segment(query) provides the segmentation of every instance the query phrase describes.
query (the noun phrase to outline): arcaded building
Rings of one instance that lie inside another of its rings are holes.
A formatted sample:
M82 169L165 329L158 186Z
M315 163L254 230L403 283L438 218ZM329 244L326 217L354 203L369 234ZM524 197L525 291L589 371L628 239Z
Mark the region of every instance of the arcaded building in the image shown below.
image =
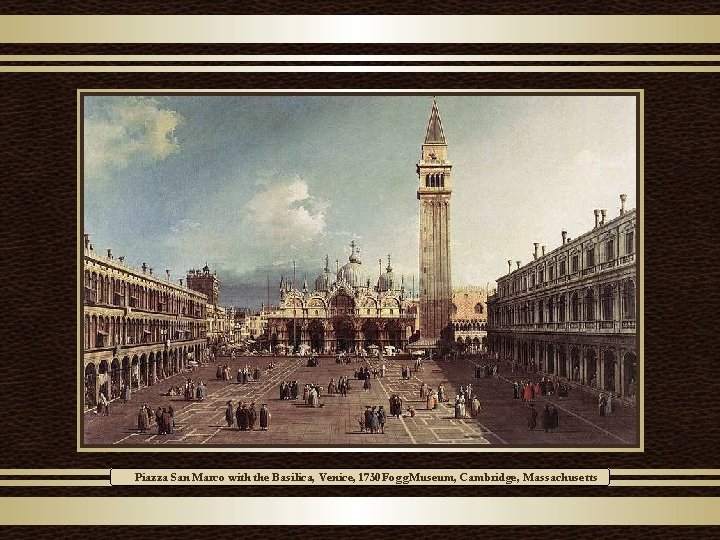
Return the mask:
M488 299L488 339L491 350L498 352L501 358L511 359L523 365L627 398L636 396L639 372L636 328L638 299L637 215L635 210L624 211L625 196L621 195L620 215L606 222L606 210L595 210L595 226L583 235L571 240L563 230L561 245L548 253L536 243L533 261L524 265L517 261L515 269L508 260L508 274L497 279L497 293Z
M275 349L279 346L293 350L304 350L317 353L359 352L373 346L381 347L392 346L398 349L404 349L416 331L417 303L405 297L403 278L396 276L389 261L384 273L372 277L365 271L352 241L348 262L335 273L330 271L328 257L324 268L310 288L305 281L300 288L290 280L281 279L279 307L267 314L267 332L270 343Z
M84 398L86 406L90 407L96 404L101 391L108 400L116 399L125 385L135 388L154 384L186 368L190 360L200 361L206 352L206 321L207 297L203 294L170 281L169 271L163 275L157 275L144 263L140 269L125 264L124 257L114 257L109 249L106 256L94 250L88 235L85 236L83 279L84 283L83 306L83 356Z

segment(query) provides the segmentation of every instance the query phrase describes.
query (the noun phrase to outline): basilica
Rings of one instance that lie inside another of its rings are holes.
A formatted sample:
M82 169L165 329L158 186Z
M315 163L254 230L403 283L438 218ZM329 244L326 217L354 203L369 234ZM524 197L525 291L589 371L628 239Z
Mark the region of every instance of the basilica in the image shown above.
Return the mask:
M386 270L373 279L365 272L354 242L351 242L351 253L347 263L334 273L330 269L328 256L323 271L317 276L311 291L306 279L300 289L293 280L280 279L280 305L268 315L268 338L274 350L281 349L330 354L344 351L351 353L389 347L399 350L404 348L412 340L417 328L417 301L407 297L402 276L399 280L394 273L389 256Z

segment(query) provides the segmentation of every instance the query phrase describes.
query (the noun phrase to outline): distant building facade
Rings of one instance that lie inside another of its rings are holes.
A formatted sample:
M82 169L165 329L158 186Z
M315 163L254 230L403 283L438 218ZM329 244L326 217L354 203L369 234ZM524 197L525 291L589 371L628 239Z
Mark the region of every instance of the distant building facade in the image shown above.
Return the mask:
M624 211L625 196L621 195L621 215L607 222L605 210L595 210L595 228L572 240L562 231L562 245L548 253L539 253L539 244L535 244L534 259L529 263L512 269L512 261L508 261L509 273L497 279L497 293L488 299L489 328L488 337L490 348L504 358L512 359L524 366L535 366L542 371L627 398L635 398L638 381L638 346L636 332L637 310L637 223L635 210Z
M402 279L396 277L389 261L385 272L373 281L366 276L355 248L355 243L351 243L351 254L348 262L335 273L331 273L327 257L324 270L316 279L312 290L305 282L301 289L284 279L280 282L280 303L276 309L267 314L267 335L271 346L297 350L313 351L317 353L357 352L372 346L393 346L398 349L404 348L415 333L417 313L416 303L406 298Z
M468 285L453 288L453 297L451 309L451 325L453 332L453 339L465 349L474 352L479 352L487 346L487 302L488 292L487 287Z
M168 275L164 278L153 274L153 269L144 264L140 270L126 265L123 257L114 258L110 249L106 256L94 251L88 235L85 235L83 278L84 282L83 311L83 368L86 406L95 406L101 391L108 400L116 399L125 385L135 388L151 385L186 368L190 360L200 361L206 350L206 315L207 297L203 294L171 282Z

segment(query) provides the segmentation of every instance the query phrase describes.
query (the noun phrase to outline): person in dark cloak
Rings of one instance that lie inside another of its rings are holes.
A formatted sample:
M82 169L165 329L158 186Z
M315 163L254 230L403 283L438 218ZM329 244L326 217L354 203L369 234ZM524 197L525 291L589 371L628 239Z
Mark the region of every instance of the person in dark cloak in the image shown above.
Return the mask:
M231 401L227 401L227 406L225 416L228 427L232 427L234 423L234 412Z
M533 431L536 427L537 423L537 418L538 414L536 409L535 409L533 404L530 404L529 414L528 421L529 429Z
M542 428L546 431L544 432L548 432L548 429L553 426L551 426L551 417L550 410L548 405L545 405L545 408L543 412L542 421Z
M259 412L259 421L261 430L267 430L269 423L270 416L271 416L266 404L262 404L261 408Z
M250 407L248 410L248 430L254 430L257 420L258 416L257 411L255 408L255 403L251 403Z

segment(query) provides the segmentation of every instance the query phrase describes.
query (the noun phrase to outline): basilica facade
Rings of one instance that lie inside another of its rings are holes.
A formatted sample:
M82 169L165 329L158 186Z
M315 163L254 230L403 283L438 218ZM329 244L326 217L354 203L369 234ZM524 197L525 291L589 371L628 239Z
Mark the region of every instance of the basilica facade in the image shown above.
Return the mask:
M385 272L374 279L369 278L364 270L353 241L348 262L334 273L330 270L328 257L322 272L316 278L311 288L305 280L300 289L292 280L280 279L280 306L268 314L267 337L274 350L281 349L326 354L345 352L352 353L370 349L391 346L397 349L404 349L415 334L417 327L417 302L405 296L403 278L397 279L389 260Z

